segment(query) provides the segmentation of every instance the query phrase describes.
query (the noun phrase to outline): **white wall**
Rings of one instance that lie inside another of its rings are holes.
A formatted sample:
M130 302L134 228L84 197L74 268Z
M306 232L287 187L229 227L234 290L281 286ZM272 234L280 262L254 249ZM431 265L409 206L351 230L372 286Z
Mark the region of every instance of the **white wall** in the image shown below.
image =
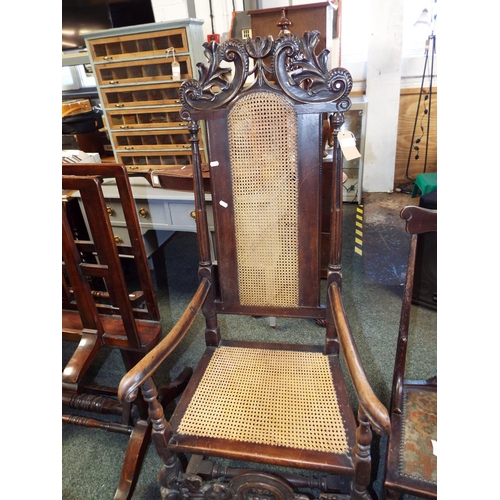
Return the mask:
M228 36L231 25L233 6L232 0L212 0L213 28L215 33L221 35L221 40L225 40ZM210 3L206 0L194 0L197 18L204 19L203 31L206 39L206 36L212 33L212 23L210 15ZM235 8L236 11L243 11L243 4L242 0L234 0Z
M396 153L401 74L402 35L403 8L401 0L372 0L371 5L370 33L368 49L366 85L366 96L368 103L363 170L363 179L362 184L364 192L377 192L392 191L394 182L394 172Z
M230 28L233 8L237 11L243 11L243 0L216 0L212 0L212 13L210 7L210 2L207 0L151 0L156 22L188 18L188 13L193 17L204 20L203 29L205 41L208 34L212 34L212 21L213 23L213 32L217 33L221 36L221 40L224 40Z

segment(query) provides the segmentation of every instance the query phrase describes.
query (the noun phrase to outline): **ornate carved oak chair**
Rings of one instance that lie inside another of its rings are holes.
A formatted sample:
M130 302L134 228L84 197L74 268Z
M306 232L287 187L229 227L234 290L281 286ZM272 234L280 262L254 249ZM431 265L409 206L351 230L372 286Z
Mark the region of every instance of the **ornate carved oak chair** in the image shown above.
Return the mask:
M351 76L344 68L326 69L327 50L315 55L319 32L306 32L302 39L288 32L274 41L271 37L203 44L209 65L199 64L199 81L187 80L181 85L182 117L189 123L194 161L196 217L199 247L199 288L172 332L122 379L118 392L122 401L132 401L140 389L150 406L154 442L163 463L159 476L163 498L302 498L301 487L334 498L369 499L372 428L379 433L389 432L389 414L370 388L343 308L341 290L342 169L337 134L350 103ZM169 422L165 418L151 376L180 341L201 309L206 320L206 349ZM220 314L296 318L303 328L325 328L324 341L317 345L292 344L279 329L270 329L268 343L244 340L251 329L237 332L239 340L223 340L218 322ZM333 113L335 126L334 169L332 188L330 262L326 281L320 282L320 219L322 176L322 113ZM206 122L211 175L211 197L215 230L215 262L211 258L199 150L199 119ZM356 422L339 360L342 350L359 403ZM182 469L180 456L191 457L186 469ZM250 58L255 68L249 72Z
M104 387L93 384L89 377L98 354L105 348L119 349L127 371L160 341L161 335L160 318L135 206L125 167L118 165L81 164L77 165L63 164L62 188L71 192L78 192L85 227L74 225L75 218L68 215L67 202L63 201L62 218L63 293L62 308L62 331L64 340L76 342L77 346L64 367L62 375L62 404L72 412L63 415L63 422L130 435L115 499L127 499L131 497L151 435L151 425L148 420L147 407L141 397L133 404L121 404L117 398L117 387ZM113 178L117 186L130 242L115 243L101 186L103 177ZM127 256L129 274L135 267L134 289L127 283L121 261L121 256ZM161 389L166 401L176 396L181 386L174 385ZM92 414L101 414L100 419L93 418Z
M405 377L406 360L411 306L417 247L417 238L419 234L437 231L437 211L412 206L402 209L401 217L406 220L406 231L412 235L408 263L407 274L404 291L392 387L392 397L390 413L391 429L388 444L384 484L387 499L396 500L402 492L426 498L437 498L437 457L433 452L432 440L437 441L437 376L426 380L410 380Z

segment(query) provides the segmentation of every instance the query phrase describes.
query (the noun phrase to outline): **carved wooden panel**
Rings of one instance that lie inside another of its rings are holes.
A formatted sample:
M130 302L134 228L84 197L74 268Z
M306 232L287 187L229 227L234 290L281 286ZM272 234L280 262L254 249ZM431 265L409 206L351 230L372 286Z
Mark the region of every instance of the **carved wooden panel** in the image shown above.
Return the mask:
M337 67L340 63L340 57L338 44L334 44L333 39L339 37L339 21L338 10L335 2L331 1L325 1L312 4L290 6L274 8L254 10L248 12L250 16L252 33L252 37L260 36L263 37L270 35L277 39L281 28L277 25L280 22L283 10L285 10L285 16L291 24L287 28L297 36L302 37L306 31L318 30L320 33L319 37L318 50L328 49L331 54L330 56L329 67Z

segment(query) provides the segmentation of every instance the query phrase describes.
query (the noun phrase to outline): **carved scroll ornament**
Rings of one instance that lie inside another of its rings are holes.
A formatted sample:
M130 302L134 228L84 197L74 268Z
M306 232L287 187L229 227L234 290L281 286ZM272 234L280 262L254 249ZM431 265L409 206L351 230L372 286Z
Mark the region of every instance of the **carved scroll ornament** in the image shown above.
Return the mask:
M249 38L244 42L237 39L231 39L219 44L214 41L203 43L208 64L198 63L199 80L190 79L185 81L180 88L180 96L183 107L183 119L187 119L191 110L207 110L216 109L230 102L246 83L249 76L254 75L254 81L248 85L248 89L255 87L273 89L280 87L293 100L304 103L312 103L335 102L338 112L349 110L351 102L348 95L352 88L352 77L346 69L340 67L327 70L328 49L323 49L320 54L315 54L319 39L319 31L305 32L302 38L290 33L286 34L275 40L270 36L266 38ZM250 71L250 58L255 64Z
M182 474L176 489L162 488L161 492L163 500L186 500L190 499L207 500L310 500L306 495L296 494L286 482L275 476L269 474L254 472L249 472L238 475L228 482L209 482L202 480L198 475Z

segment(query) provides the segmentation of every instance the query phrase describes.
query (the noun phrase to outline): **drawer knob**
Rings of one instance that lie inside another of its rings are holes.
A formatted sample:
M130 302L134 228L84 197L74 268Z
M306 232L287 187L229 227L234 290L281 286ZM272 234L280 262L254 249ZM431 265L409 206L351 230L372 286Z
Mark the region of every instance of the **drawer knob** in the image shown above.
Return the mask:
M124 107L124 104L120 104L122 103L118 104L115 104L115 107L120 108Z
M109 81L109 84L113 85L118 84L119 84L119 81L115 81L111 80L113 81Z
M190 212L190 217L195 220L196 220L196 213L194 210Z
M127 146L123 148L126 150L134 150L134 147L130 146Z
M113 57L111 56L105 56L104 55L103 60L113 60Z
M145 218L149 217L149 213L147 209L143 208L142 207L139 211L139 215L144 218Z
M118 236L114 236L114 239L116 244L120 244L123 243L123 239L122 238Z
M114 216L115 215L115 211L112 207L108 206L105 208L107 209L107 213L111 216Z
M131 128L127 125L122 125L121 124L120 129L128 129Z

